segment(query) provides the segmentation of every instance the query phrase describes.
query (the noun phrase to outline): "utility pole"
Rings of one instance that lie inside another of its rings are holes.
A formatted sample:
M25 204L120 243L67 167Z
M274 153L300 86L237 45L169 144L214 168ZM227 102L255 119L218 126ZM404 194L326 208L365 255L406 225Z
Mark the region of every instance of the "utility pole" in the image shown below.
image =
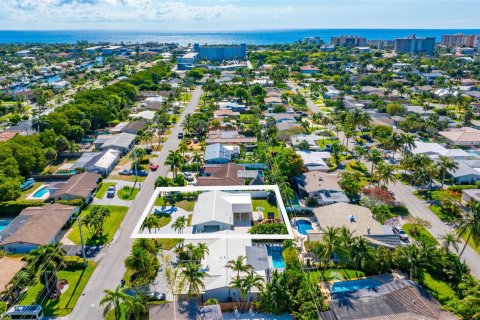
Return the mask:
M77 220L79 231L81 243L81 249L84 263L83 264L85 268L87 267L87 263L85 251L84 241L83 236L81 223L80 216L80 214L77 219Z

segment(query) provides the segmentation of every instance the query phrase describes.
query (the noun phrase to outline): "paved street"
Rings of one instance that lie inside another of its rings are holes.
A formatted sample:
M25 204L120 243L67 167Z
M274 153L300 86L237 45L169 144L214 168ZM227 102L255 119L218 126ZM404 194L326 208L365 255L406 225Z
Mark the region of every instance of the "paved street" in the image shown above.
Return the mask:
M198 86L193 92L190 100L183 112L180 119L176 124L158 157L153 160L160 165L159 169L155 172L151 172L147 178L142 184L142 188L133 202L113 241L100 253L99 262L75 308L68 318L76 320L83 319L103 319L102 310L98 305L99 301L103 296L104 289L113 289L119 284L125 272L125 268L123 262L126 256L130 253L130 249L133 242L130 236L153 192L154 188L154 183L157 177L164 176L168 173L169 168L164 165L165 160L170 150L176 150L180 142L177 138L178 133L182 131L181 124L186 114L193 112L199 101L202 91Z

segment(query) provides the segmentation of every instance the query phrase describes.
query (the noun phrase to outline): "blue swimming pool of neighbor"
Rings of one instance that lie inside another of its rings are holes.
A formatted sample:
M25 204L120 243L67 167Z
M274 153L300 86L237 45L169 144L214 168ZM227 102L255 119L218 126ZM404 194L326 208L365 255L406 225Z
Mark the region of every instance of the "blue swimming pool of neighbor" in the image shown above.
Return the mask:
M36 191L35 192L32 196L34 198L41 198L46 194L50 191L49 190L47 186L43 186L43 187Z
M295 222L298 232L304 235L305 235L309 234L306 232L309 230L313 230L312 224L310 221L304 220L298 220Z
M353 292L362 289L369 289L377 287L381 285L381 283L375 280L370 279L366 278L368 279L361 279L349 281L335 282L332 287L331 291L334 293Z
M5 229L7 225L12 221L8 219L0 219L0 232L4 229Z
M285 264L282 253L284 249L283 246L270 245L266 245L267 249L267 254L272 258L273 266L276 269L283 269L285 268Z

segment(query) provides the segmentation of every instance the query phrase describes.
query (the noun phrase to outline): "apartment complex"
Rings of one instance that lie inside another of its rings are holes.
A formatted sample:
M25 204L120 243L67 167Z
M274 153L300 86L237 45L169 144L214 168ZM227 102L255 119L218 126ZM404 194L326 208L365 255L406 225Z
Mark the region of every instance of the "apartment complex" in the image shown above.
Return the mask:
M194 44L194 52L198 53L198 57L200 60L203 59L220 61L227 60L232 60L245 59L247 56L247 44L233 45L206 45Z
M394 44L394 49L397 54L410 53L423 53L433 55L435 48L435 37L417 37L413 34L411 37L399 38L395 39Z
M347 36L349 35L342 35L344 36L332 37L331 38L331 44L338 46L345 46L349 47L352 46L365 46L367 42L365 37L353 36L354 35Z
M368 46L375 49L379 49L379 50L391 47L393 47L393 41L391 40L384 40L378 39L380 40L368 40Z
M480 36L476 35L466 35L459 33L458 34L450 35L442 35L442 40L441 44L447 47L447 48L464 47L474 47L476 46L478 41L479 41Z

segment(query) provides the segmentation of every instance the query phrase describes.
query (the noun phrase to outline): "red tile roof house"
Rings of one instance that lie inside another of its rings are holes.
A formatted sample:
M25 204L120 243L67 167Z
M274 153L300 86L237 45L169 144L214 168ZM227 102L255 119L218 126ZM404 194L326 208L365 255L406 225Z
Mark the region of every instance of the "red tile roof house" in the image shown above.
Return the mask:
M94 173L89 172L85 172L80 174L74 175L68 179L66 183L52 196L55 201L64 200L83 199L87 204L93 199L93 195L96 190L98 183L101 178L101 175Z
M244 179L239 177L238 176L238 171L242 171L245 170L245 167L237 164L227 163L229 164L210 166L206 167L203 172L206 176L201 176L197 178L196 186L225 186L244 185Z
M29 207L24 209L15 219L11 221L5 229L0 232L0 248L11 253L27 253L43 245L47 245L53 243L57 243L60 239L60 232L74 214L78 213L78 207L69 206L60 204L46 204L39 207Z

